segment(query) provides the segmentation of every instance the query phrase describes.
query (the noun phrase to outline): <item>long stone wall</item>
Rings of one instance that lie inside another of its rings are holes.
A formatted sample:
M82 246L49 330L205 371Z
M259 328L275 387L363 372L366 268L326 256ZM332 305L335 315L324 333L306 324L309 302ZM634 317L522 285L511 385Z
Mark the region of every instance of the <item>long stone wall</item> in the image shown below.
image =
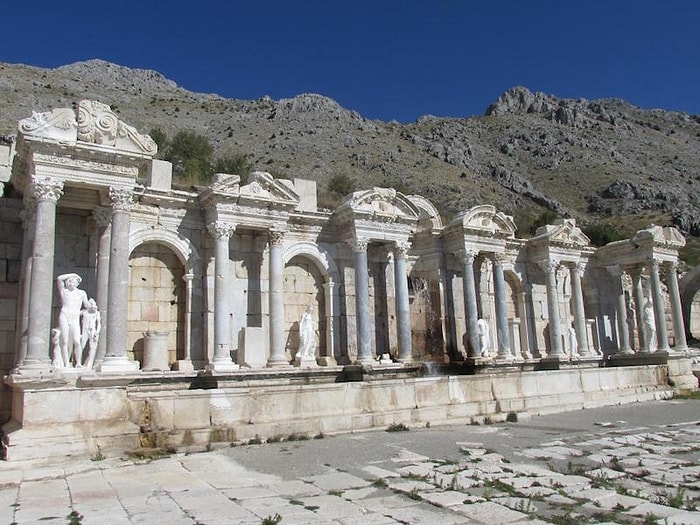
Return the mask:
M13 422L17 429L10 434L5 453L8 460L37 459L50 460L57 457L93 455L99 451L109 455L119 455L142 446L158 447L167 450L197 450L296 433L308 436L379 429L398 422L413 427L450 424L484 424L509 418L666 398L673 396L672 381L678 389L691 386L690 359L670 359L669 364L602 368L580 367L542 371L503 370L471 375L442 375L415 377L415 368L379 367L365 373L363 381L336 382L342 372L341 368L328 368L323 376L290 371L284 374L252 373L245 378L185 375L165 377L154 374L69 381L40 387L20 380L11 383L17 402L23 405L22 420Z

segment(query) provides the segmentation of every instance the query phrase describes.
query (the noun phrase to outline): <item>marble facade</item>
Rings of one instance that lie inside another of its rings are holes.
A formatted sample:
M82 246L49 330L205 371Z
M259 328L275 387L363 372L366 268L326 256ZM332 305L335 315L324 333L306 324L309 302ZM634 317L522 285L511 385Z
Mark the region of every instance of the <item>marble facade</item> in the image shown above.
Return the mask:
M242 420L241 396L250 396L256 376L275 383L282 393L303 374L305 382L325 384L358 369L365 380L373 370L389 373L371 384L371 388L399 376L415 380L423 362L466 369L468 374L543 374L570 369L573 377L601 366L657 367L650 371L621 374L623 387L663 391L669 373L687 387L689 373L682 361L689 355L676 267L683 237L674 229L651 226L632 238L595 249L571 218L541 228L532 239L518 239L512 218L487 205L471 208L445 223L429 200L385 187L353 192L335 211L317 208L315 181L277 179L265 172L253 172L245 184L234 174L216 174L206 187L173 186L169 163L155 159L156 143L119 119L107 105L82 100L77 109L59 108L21 120L15 144L0 146L0 180L5 190L0 207L0 364L6 377L0 404L7 457L40 454L33 444L26 453L7 453L53 425L57 435L80 433L88 420L103 443L136 439L143 402L152 402L160 412L177 396L179 413L188 413L188 402L180 392L198 378L212 378L214 385L246 381L246 391L206 391L207 410L179 423L163 415L162 429L190 428L200 415L211 411L232 428ZM54 288L55 276L69 272L80 274L83 287L100 308L102 329L93 370L57 370L51 365L50 348L59 305ZM275 426L344 412L313 398L326 387L316 386L299 394L308 411L275 412ZM299 346L299 321L307 306L312 305L316 366L293 366ZM441 386L439 406L469 403L465 378ZM656 345L644 340L642 311L644 302L654 304ZM75 403L75 410L51 418L54 389ZM160 352L170 371L139 371L149 352ZM478 321L489 324L490 357L480 355ZM589 394L603 402L600 393L610 387L596 377ZM102 414L86 406L93 399L108 406ZM326 424L326 431L347 430L345 423ZM383 421L393 411L376 409L375 419ZM206 435L211 426L203 420L194 426ZM529 399L538 395L535 387L519 394ZM119 421L113 436L107 427ZM578 343L572 353L570 333ZM328 394L335 404L343 398Z

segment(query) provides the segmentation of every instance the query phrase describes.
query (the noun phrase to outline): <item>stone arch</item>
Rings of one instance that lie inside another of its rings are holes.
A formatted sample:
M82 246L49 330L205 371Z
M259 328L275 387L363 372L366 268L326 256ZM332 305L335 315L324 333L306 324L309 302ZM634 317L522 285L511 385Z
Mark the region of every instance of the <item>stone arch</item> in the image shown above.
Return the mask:
M293 258L300 255L305 257L312 261L322 273L327 283L330 279L337 284L339 277L339 273L334 261L324 252L322 252L316 244L311 242L297 242L285 247L283 254L283 260L285 265Z
M326 341L326 326L327 322L326 303L326 297L324 286L325 276L317 264L306 254L302 253L294 256L286 262L283 272L284 292L284 331L285 347L288 360L294 360L299 346L299 322L302 315L309 305L313 307L311 315L314 331L317 336L315 347L316 357L327 356Z
M285 332L286 350L292 360L298 344L298 322L304 309L311 302L315 307L314 319L318 335L317 357L322 364L333 364L337 345L334 325L337 324L339 300L338 291L339 273L335 262L313 242L303 241L287 245L282 253L285 266ZM294 284L289 283L294 279Z
M520 354L529 353L528 330L528 320L526 311L525 290L521 275L513 269L504 268L504 279L506 287L506 304L507 308L511 349L512 354L516 357L520 357Z
M188 240L168 230L152 227L132 230L129 235L129 255L140 245L148 242L152 242L164 245L174 252L184 267L186 273L191 273L195 275L201 275L201 259L194 245Z
M695 339L700 339L700 264L685 274L679 282L679 289L681 297L683 317L686 333Z
M149 240L138 245L130 252L129 265L130 269L127 322L127 347L132 354L135 360L143 362L144 358L143 354L146 333L150 331L155 332L167 333L167 364L172 365L184 356L186 309L186 284L184 279L186 268L177 252L170 245L154 240Z

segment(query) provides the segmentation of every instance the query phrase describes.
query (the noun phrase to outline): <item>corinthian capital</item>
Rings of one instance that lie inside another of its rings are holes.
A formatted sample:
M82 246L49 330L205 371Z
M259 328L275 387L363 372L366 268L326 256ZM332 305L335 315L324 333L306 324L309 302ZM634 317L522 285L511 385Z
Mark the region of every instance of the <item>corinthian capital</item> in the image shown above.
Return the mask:
M394 253L396 257L406 258L409 250L411 246L411 242L397 242L394 249Z
M233 235L236 225L222 221L212 221L207 224L207 229L209 233L214 239L219 240L224 239L228 239Z
M354 252L358 253L367 252L367 248L369 243L368 239L364 238L357 238L349 242Z
M110 187L109 191L109 195L112 205L112 209L115 211L129 211L133 203L133 190L128 188L118 188Z
M281 246L283 242L285 231L278 229L271 229L269 232L269 241L271 245Z
M556 274L556 273L561 263L557 260L544 260L537 263L540 268L546 273L552 273Z
M491 259L494 265L502 265L506 262L507 258L506 254L504 253L497 253L499 252L491 254Z
M464 249L456 252L455 254L458 259L464 264L473 264L476 257L479 253L477 250L469 249Z
M63 182L49 177L32 176L30 184L30 194L37 202L42 201L48 201L56 204L59 199L63 194Z

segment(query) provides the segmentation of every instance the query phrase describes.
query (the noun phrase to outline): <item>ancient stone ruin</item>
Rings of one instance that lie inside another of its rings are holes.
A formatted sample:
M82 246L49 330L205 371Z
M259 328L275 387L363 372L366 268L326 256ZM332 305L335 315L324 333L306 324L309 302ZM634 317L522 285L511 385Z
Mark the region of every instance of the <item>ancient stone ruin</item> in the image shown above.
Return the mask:
M347 432L392 424L460 423L504 419L511 413L555 411L657 398L694 385L676 268L683 237L673 228L652 226L627 239L596 250L571 218L543 227L530 239L518 239L512 218L487 205L470 208L445 222L428 199L387 188L370 188L350 194L336 210L318 209L315 181L276 179L268 173L255 171L244 185L236 174L216 174L206 187L173 187L170 163L154 159L157 144L120 120L108 105L85 100L77 107L37 113L19 122L17 141L0 147L0 180L5 188L0 203L0 358L5 379L0 400L4 455L8 460L125 451L141 446L186 449L294 433Z

